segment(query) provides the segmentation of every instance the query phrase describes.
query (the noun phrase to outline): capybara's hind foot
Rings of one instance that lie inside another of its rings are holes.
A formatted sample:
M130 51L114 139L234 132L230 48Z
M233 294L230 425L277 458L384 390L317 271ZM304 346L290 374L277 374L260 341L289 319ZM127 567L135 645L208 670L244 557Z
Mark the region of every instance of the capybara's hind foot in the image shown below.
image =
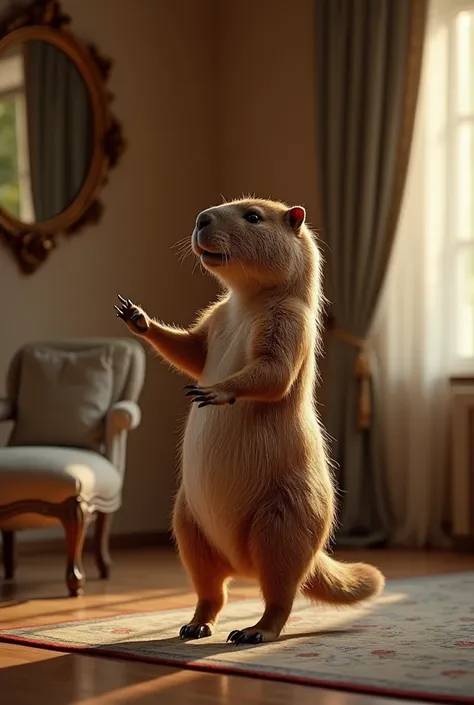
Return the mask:
M199 639L212 636L212 627L208 624L190 624L188 625L184 625L180 630L179 635L181 639Z
M237 646L243 644L259 644L274 641L278 638L279 634L275 634L273 631L259 628L258 625L254 627L249 627L242 630L235 630L231 631L227 639L227 642L232 642Z

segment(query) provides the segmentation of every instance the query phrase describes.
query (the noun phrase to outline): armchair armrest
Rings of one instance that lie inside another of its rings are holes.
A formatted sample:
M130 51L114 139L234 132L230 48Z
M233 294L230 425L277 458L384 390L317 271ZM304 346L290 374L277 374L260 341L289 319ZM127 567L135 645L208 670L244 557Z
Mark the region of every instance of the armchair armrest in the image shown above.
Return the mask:
M139 406L133 401L126 400L118 402L111 407L106 417L105 440L105 455L117 469L119 473L123 476L125 468L127 437L129 431L135 429L139 424L141 420L141 412Z
M5 421L10 421L14 420L15 414L14 406L12 402L8 399L4 398L0 398L0 422Z
M141 411L139 406L133 401L125 400L116 403L110 408L107 417L107 424L109 431L114 431L118 432L124 430L129 431L137 428L141 420Z

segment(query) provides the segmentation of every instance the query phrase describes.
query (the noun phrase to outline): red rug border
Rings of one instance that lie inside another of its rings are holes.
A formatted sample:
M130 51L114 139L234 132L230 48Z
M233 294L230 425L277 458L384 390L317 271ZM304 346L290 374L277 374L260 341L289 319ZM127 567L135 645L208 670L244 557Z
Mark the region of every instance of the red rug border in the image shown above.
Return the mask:
M474 696L440 695L429 693L390 689L382 687L321 680L295 676L291 676L265 671L257 671L242 669L238 669L228 666L197 664L195 662L163 657L159 658L129 654L119 651L94 647L68 646L55 643L46 643L23 637L8 636L0 632L0 642L33 647L64 653L74 653L89 656L97 656L103 658L116 658L122 660L146 663L215 674L223 674L290 683L310 687L315 687L371 695L378 695L406 699L410 698L416 700L449 705L472 705L474 701Z

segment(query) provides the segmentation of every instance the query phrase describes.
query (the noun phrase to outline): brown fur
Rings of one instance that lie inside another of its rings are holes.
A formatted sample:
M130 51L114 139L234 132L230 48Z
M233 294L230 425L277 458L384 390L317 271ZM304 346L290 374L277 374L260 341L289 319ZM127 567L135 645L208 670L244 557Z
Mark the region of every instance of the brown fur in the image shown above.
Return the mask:
M255 577L260 584L266 609L260 622L241 632L232 632L230 638L237 643L277 639L284 627L298 591L315 600L340 605L351 604L380 593L385 582L381 573L371 565L338 563L323 552L333 528L335 497L325 446L314 403L315 361L321 316L320 257L314 238L304 222L304 210L269 201L245 199L221 205L205 212L192 236L193 251L225 286L224 295L200 315L195 325L186 330L171 328L152 320L129 301L119 312L134 333L140 334L172 365L198 381L190 394L198 401L209 401L205 409L192 405L182 443L182 479L174 510L173 527L182 561L188 571L199 599L195 614L183 637L208 636L225 602L227 581L234 576ZM220 263L207 261L204 250L225 255ZM254 211L262 219L252 224L243 217Z

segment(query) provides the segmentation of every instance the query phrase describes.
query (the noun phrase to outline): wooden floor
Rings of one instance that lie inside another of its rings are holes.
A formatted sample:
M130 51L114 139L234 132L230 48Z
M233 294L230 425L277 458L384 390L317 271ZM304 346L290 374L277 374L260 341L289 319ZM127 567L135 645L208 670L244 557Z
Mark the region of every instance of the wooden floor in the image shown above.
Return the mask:
M46 702L50 705L118 705L124 703L135 705L196 705L225 703L290 705L393 705L396 700L293 685L237 676L207 674L135 662L65 654L34 648L0 644L0 692L7 705L29 705ZM15 584L0 583L0 627L10 627L107 616L122 611L145 611L188 606L193 607L194 597L188 586L187 580L172 551L160 550L129 550L114 554L115 564L111 580L107 582L96 580L94 566L86 559L88 579L85 596L74 599L67 598L62 580L63 568L62 556L57 555L25 556L21 559ZM474 555L386 551L374 551L339 554L347 560L367 560L379 566L389 578L472 570L474 566ZM241 599L259 595L254 586L244 583L234 583L230 599Z

